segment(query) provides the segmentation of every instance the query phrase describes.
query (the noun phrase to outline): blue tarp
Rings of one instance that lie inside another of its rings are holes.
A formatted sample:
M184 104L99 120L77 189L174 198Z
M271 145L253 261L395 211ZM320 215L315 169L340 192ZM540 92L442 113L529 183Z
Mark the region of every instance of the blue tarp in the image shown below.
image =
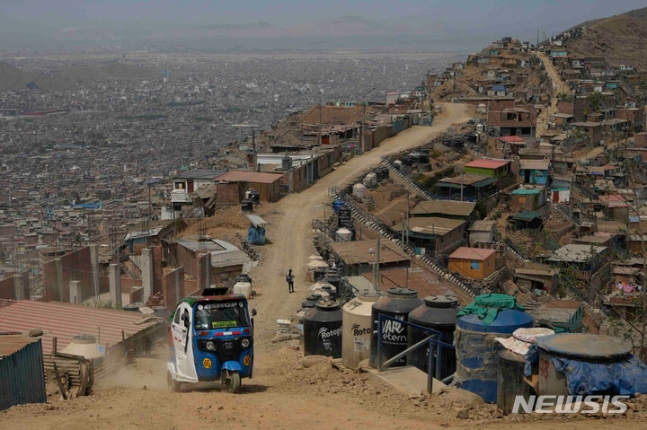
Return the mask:
M261 227L250 226L248 229L248 243L252 245L264 245L265 241L265 229Z
M560 357L552 357L552 361L557 371L565 374L570 395L577 395L604 393L623 395L647 394L647 365L633 355L629 359L612 363L592 363Z
M567 381L568 390L570 395L578 395L595 394L603 392L607 394L628 395L647 394L647 365L631 354L628 359L610 363L598 363L553 356L552 361L557 371L564 373ZM539 358L539 348L533 344L525 356L526 364L524 371L525 376L532 376L532 363L536 363Z

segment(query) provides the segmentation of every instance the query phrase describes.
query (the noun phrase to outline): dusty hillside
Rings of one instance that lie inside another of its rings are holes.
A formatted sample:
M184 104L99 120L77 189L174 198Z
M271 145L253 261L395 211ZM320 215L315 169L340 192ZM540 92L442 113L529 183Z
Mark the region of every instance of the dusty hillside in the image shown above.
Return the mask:
M577 56L586 56L605 57L609 63L615 66L622 64L633 65L640 70L647 70L647 58L644 54L644 45L647 38L647 8L644 8L607 18L588 22L574 28L583 28L581 35L568 39L567 46L570 52Z

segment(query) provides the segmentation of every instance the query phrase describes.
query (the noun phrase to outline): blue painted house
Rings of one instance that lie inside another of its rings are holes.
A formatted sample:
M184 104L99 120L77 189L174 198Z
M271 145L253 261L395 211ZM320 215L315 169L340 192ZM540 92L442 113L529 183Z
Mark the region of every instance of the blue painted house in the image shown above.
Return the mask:
M520 175L522 178L524 184L539 185L549 185L549 180L550 160L539 160L531 159L529 160L520 160Z

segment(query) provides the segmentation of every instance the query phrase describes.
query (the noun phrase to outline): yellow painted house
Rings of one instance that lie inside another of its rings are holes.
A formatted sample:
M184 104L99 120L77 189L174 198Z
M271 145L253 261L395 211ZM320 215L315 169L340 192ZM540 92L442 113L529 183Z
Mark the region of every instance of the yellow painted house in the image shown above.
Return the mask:
M457 273L466 278L475 279L485 279L496 271L496 251L492 249L460 247L449 256L448 268L450 273Z

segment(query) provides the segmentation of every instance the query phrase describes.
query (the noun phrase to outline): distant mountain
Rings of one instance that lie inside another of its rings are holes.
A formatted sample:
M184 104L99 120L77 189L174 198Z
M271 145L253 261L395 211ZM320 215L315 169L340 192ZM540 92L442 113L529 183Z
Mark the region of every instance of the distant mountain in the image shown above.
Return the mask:
M0 50L25 49L62 52L80 48L97 46L128 49L136 48L171 49L175 48L219 51L284 50L389 49L459 50L470 51L481 44L483 35L467 35L463 32L449 31L443 21L430 19L403 19L384 22L369 20L359 16L350 15L316 21L296 21L283 25L260 22L228 24L186 25L173 23L165 24L144 24L135 26L125 23L93 23L80 27L72 27L59 29L45 28L26 37L25 29L5 28L0 24Z
M15 67L5 62L0 62L0 91L26 89L38 89L48 91L62 91L72 89L77 85L68 80L55 78L34 72L25 71Z
M569 50L569 55L605 57L610 64L617 66L622 64L631 65L642 71L647 71L647 57L645 49L647 41L647 8L633 10L626 13L610 17L586 22L574 27L568 31L576 36L567 39L566 44Z

